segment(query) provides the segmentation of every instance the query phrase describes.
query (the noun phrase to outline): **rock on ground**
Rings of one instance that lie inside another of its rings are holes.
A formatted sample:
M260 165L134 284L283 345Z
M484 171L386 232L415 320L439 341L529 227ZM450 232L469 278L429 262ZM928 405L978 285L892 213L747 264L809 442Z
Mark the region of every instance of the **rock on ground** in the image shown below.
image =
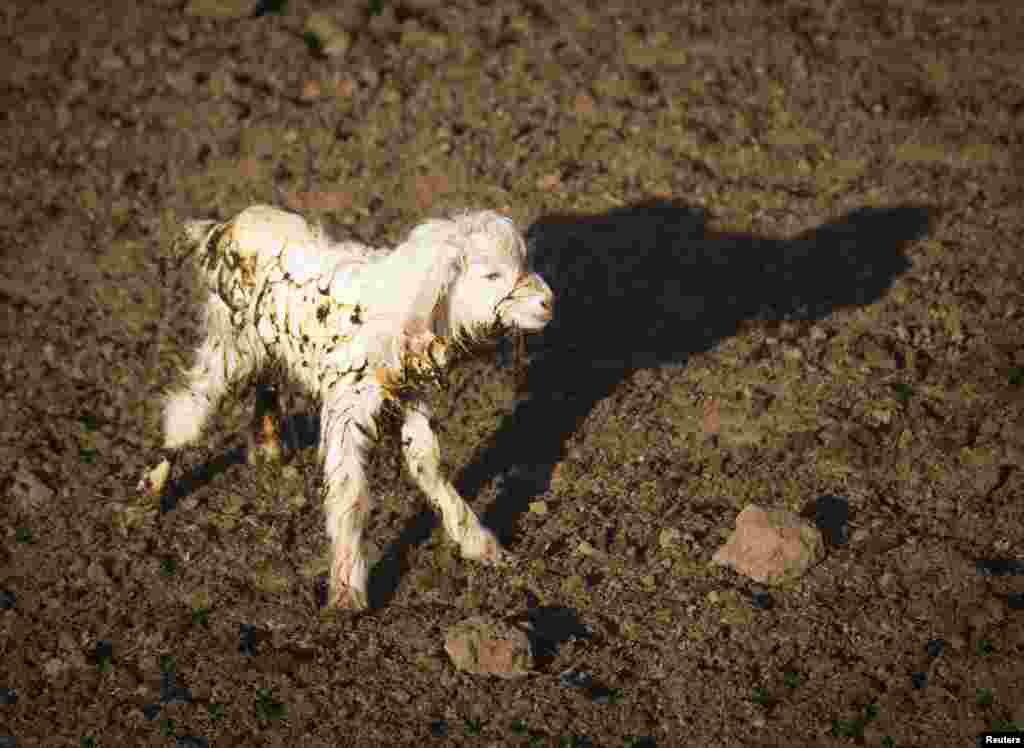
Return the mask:
M748 505L737 517L735 530L725 544L714 554L713 561L718 564L728 565L738 572L759 582L777 585L800 577L823 556L824 546L821 534L817 529L793 513L778 509L765 509L756 505Z
M503 678L517 678L528 674L533 665L533 653L528 637L523 631L506 623L482 617L473 617L452 626L446 635L445 649L457 669L474 674L491 675Z

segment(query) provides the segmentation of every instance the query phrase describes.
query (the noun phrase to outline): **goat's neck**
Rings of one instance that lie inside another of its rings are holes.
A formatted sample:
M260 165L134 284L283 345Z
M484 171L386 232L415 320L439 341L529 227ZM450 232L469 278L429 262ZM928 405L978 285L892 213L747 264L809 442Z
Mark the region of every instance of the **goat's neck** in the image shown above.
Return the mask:
M449 340L455 336L455 330L453 329L451 316L447 297L438 300L431 316L431 321L430 325L432 333L439 338Z

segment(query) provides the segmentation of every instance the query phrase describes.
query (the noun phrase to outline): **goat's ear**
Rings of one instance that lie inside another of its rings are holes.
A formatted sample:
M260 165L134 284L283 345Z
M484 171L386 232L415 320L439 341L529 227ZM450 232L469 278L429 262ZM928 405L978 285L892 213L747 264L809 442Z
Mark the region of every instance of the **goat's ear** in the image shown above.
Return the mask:
M417 241L414 246L408 247L408 263L403 263L401 280L394 292L398 297L396 301L404 306L400 314L400 326L402 330L432 329L439 313L446 313L445 297L461 270L462 249L453 241Z

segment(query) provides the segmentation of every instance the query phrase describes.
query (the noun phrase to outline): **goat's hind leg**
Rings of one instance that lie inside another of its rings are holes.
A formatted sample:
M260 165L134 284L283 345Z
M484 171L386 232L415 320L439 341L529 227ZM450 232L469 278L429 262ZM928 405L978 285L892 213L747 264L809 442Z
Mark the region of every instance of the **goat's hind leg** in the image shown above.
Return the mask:
M444 526L448 534L459 546L463 557L493 565L504 565L513 561L515 557L502 547L494 533L482 524L476 514L442 474L439 442L429 423L430 412L425 403L419 402L410 405L406 410L402 431L402 447L407 466L414 480L441 514Z
M279 462L285 457L286 445L291 440L286 433L287 426L286 417L282 409L279 387L276 382L264 378L256 383L256 396L254 418L248 437L248 462L253 465L263 462Z
M145 472L136 489L152 497L160 497L166 488L174 463L183 448L198 441L204 426L220 401L234 383L249 375L256 363L252 357L244 355L236 345L211 331L197 351L196 363L186 374L186 386L171 393L164 401L163 416L163 459L154 467Z

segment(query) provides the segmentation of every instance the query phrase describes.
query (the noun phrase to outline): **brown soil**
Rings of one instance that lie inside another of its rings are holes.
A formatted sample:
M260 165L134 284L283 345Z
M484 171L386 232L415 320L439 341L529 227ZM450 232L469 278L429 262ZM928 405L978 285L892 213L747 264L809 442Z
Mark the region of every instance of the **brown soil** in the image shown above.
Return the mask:
M1024 728L1024 351L1021 347L1024 6L1013 2L733 2L447 3L411 0L343 4L349 44L305 34L308 1L171 0L11 3L2 6L0 333L3 337L0 476L0 746L740 746L967 746L982 730ZM458 485L523 562L512 570L485 569L457 558L389 447L375 457L373 611L353 619L320 609L326 549L313 448L303 449L288 468L249 469L239 458L252 392L225 406L163 506L148 505L133 488L159 445L159 399L196 341L196 311L187 285L165 261L166 238L183 217L226 217L259 200L323 216L340 236L392 242L423 216L460 205L506 209L531 231L544 272L559 295L558 321L532 348L521 399L511 365L474 364L439 399L447 464ZM789 588L763 589L708 561L747 502L792 509L815 519L830 539L826 560ZM530 622L539 653L535 673L509 682L457 673L442 651L446 628L475 614Z

